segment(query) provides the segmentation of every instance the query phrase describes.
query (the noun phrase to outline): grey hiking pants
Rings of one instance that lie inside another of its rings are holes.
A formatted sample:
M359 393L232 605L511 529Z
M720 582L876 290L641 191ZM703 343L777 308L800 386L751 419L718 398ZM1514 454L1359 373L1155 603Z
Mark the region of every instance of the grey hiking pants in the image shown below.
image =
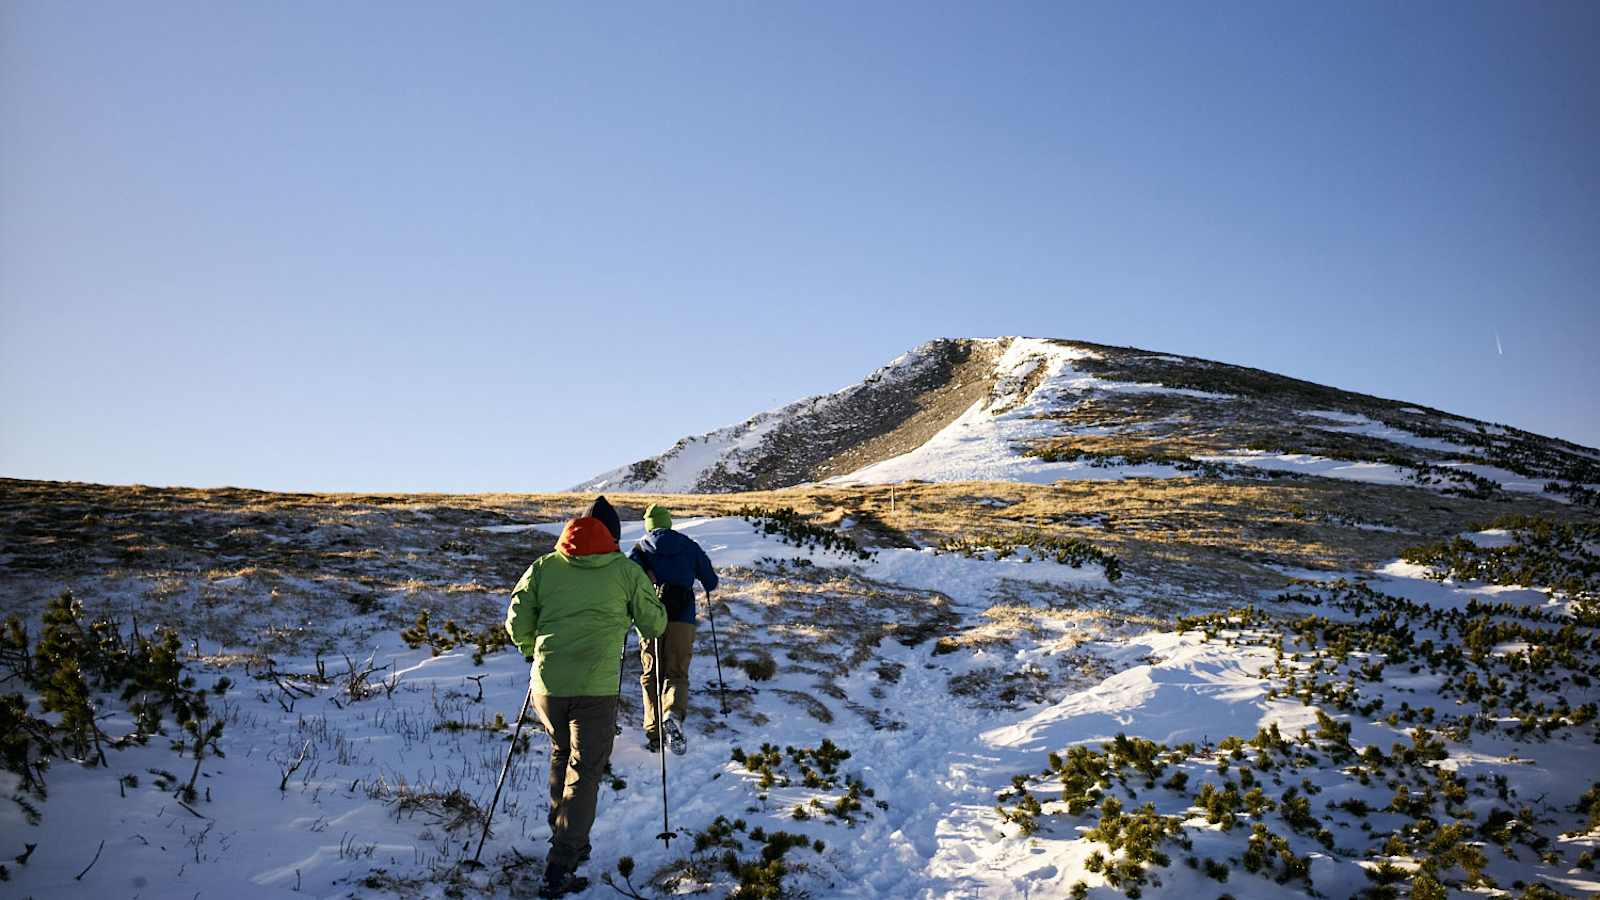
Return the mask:
M541 723L551 740L551 754L549 775L551 848L547 862L568 870L576 868L580 854L589 846L589 836L596 814L598 792L611 754L615 735L616 696L559 697L534 694L533 704Z

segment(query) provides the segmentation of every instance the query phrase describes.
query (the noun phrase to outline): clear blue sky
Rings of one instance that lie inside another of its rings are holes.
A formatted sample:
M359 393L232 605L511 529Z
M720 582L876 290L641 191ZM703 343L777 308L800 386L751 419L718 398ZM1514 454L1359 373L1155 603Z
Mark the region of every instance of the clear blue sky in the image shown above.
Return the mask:
M929 337L1020 333L1128 344L1246 364L1600 445L1600 3L650 3L646 4L10 2L0 3L0 475L62 479L297 489L518 490L559 488L773 405L842 386Z

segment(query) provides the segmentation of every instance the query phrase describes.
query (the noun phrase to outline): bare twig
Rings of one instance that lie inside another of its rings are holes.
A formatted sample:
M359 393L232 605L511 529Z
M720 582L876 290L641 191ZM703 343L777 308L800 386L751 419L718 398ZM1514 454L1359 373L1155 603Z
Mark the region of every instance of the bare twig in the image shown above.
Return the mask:
M370 656L359 667L345 654L347 671L340 676L346 694L351 701L357 701L372 695L376 689L368 680L372 674L382 668L388 668L388 665L380 667L375 664L374 657Z
M79 873L75 876L75 880L81 881L82 879L99 859L105 843L106 842L102 839L93 858L87 866Z
M194 849L195 862L198 863L202 862L201 853L201 848L209 833L215 827L215 822L211 820L190 842Z
M194 809L182 800L176 800L177 804L189 812L196 817L205 820L209 820L210 817L200 813Z
M280 782L280 792L286 792L287 782L292 775L300 768L304 761L311 745L311 741L308 738L305 742L300 752L293 762L286 768L282 769L282 778Z
M313 696L316 692L302 685L295 684L291 681L285 681L282 673L277 672L269 662L268 675L282 692L292 700Z

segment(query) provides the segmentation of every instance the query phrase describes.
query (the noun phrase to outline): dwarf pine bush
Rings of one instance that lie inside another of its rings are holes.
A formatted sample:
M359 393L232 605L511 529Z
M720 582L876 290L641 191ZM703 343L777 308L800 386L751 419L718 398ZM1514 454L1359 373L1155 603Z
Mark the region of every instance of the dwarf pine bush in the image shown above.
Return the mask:
M792 507L762 507L745 505L735 510L732 514L752 523L765 535L777 535L782 542L804 549L815 548L864 561L873 558L874 552L862 548L850 537L827 528L811 524Z
M1591 548L1600 543L1600 523L1563 523L1527 516L1508 516L1487 524L1489 528L1509 529L1514 541L1505 547L1482 547L1462 537L1403 549L1401 557L1415 564L1427 566L1436 579L1452 578L1504 585L1542 585L1590 602L1600 595L1600 553Z
M471 645L475 648L472 657L474 665L482 665L486 655L512 646L511 640L504 628L497 624L488 624L475 630L458 624L453 620L446 620L440 631L433 630L430 610L422 609L412 626L399 632L408 647L417 648L428 646L433 657L460 646Z
M0 634L0 680L17 679L37 694L40 711L52 717L34 714L24 693L0 694L0 764L19 778L19 791L12 797L29 821L38 822L38 811L30 801L46 797L45 775L52 759L67 758L88 765L106 765L105 748L120 749L158 734L169 717L183 732L172 743L174 751L190 753L196 762L189 780L180 786L175 776L157 780L162 789L175 789L180 797L192 801L201 761L207 756L220 756L225 717L212 703L231 686L227 677L201 689L193 676L185 673L180 657L181 643L177 634L164 628L149 636L136 633L126 639L115 623L104 619L87 620L83 608L68 591L54 598L46 607L37 645L30 648L26 628L13 618ZM104 734L99 726L96 691L119 695L134 723L133 731L112 739Z
M1595 782L1578 800L1574 807L1574 811L1587 816L1583 831L1588 832L1600 827L1600 782Z
M685 881L701 883L714 880L720 872L732 877L734 884L727 896L741 900L775 900L793 895L784 878L805 867L789 860L790 851L808 849L820 854L827 848L824 842L781 830L769 832L759 827L751 830L743 819L730 820L719 815L713 822L693 837L693 848L688 858L668 865L654 879L666 893L677 893ZM626 858L618 863L618 872L632 889L633 860ZM641 896L638 892L630 893L615 885L614 880L608 875L602 879L626 896ZM755 856L744 856L747 840L758 846Z
M987 533L974 536L948 539L940 545L940 551L960 554L969 558L1007 559L1023 547L1029 548L1035 556L1053 560L1059 564L1077 568L1093 563L1101 566L1108 581L1117 582L1123 574L1119 557L1078 538L1064 538L1033 530L1010 535Z
M34 663L42 710L58 714L56 730L70 756L89 764L91 747L96 750L96 760L103 765L105 761L103 751L99 751L100 737L89 686L82 667L84 662L92 659L88 637L82 623L82 606L67 592L56 597L46 608L40 640L36 650Z
M1240 864L1261 878L1309 885L1309 860L1290 842L1309 837L1334 857L1393 857L1414 860L1416 871L1376 865L1370 896L1399 896L1398 885L1407 881L1418 896L1440 896L1448 889L1494 888L1481 842L1498 842L1513 859L1519 845L1550 866L1564 861L1531 803L1519 805L1505 775L1466 776L1444 764L1453 754L1452 745L1477 732L1496 732L1518 741L1575 740L1592 743L1597 704L1568 699L1571 687L1590 688L1600 677L1600 635L1557 613L1503 603L1470 602L1463 609L1438 609L1341 580L1277 598L1347 614L1277 616L1253 606L1183 618L1180 627L1233 645L1267 647L1276 658L1258 671L1270 698L1295 699L1315 709L1315 723L1293 737L1268 724L1251 737L1229 736L1200 750L1120 736L1096 749L1079 745L1048 755L1042 777L1062 782L1061 805L1001 807L998 813L1009 820L1023 812L1041 828L1052 815L1082 815L1099 805L1101 824L1079 832L1104 846L1090 855L1085 867L1130 895L1143 889L1139 875L1117 848L1135 786L1178 794L1200 818L1219 831L1241 834ZM1435 675L1440 699L1420 706L1395 698L1385 671L1397 666L1412 675ZM1352 724L1356 719L1392 727L1398 739L1386 746L1353 744ZM1587 821L1586 829L1600 828L1600 786L1597 782L1567 807ZM1302 769L1344 778L1343 784L1295 776ZM1326 788L1340 800L1320 805L1316 798ZM1503 805L1485 810L1482 798L1497 796ZM1382 830L1364 821L1382 810ZM1032 776L1018 776L1018 791L1033 783Z

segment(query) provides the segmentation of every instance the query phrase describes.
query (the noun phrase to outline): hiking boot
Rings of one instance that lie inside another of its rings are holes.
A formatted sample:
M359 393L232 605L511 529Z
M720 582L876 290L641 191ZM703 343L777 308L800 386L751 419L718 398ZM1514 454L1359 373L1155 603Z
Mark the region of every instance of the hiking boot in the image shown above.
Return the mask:
M674 755L683 756L687 749L687 741L686 736L674 717L670 716L665 717L662 728L665 734L667 746Z
M547 867L542 885L538 893L539 898L557 898L581 891L588 887L588 879L577 876L575 870Z
M660 745L656 739L652 737L647 737L643 747L647 752L653 755L658 753L660 749Z

